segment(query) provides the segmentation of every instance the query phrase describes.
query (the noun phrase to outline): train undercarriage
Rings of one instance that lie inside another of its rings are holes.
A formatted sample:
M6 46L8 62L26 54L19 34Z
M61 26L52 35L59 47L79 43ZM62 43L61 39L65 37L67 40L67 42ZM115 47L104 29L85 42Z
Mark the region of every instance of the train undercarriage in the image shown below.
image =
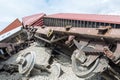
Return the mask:
M91 29L83 28L80 29L69 26L68 26L64 28L60 27L42 27L37 29L36 33L33 34L34 37L38 42L43 41L47 47L51 48L54 51L58 50L57 54L59 51L66 55L71 57L72 67L73 72L79 77L82 78L91 78L89 77L96 75L94 74L98 74L102 75L103 78L107 80L114 79L120 79L120 53L119 55L120 50L119 47L120 49L119 35L116 35L117 31L118 33L117 29L111 29L111 27L109 26L104 27L96 29L92 28ZM114 31L114 36L113 34Z

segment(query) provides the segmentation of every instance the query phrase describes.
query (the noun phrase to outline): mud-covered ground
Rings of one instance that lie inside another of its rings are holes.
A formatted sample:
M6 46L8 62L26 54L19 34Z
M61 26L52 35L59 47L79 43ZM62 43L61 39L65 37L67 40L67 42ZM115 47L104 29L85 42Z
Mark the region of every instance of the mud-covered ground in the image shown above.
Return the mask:
M61 71L62 71L60 76L58 78L54 77L53 78L54 74L53 74L51 78L50 74L44 71L41 72L40 70L34 70L30 73L32 73L28 80L85 80L83 79L82 79L76 76L73 72L71 66L71 60L70 58L66 58L66 56L57 55L59 56L57 57L54 59L53 58L53 63L51 64L56 64L56 63L60 65ZM41 47L33 45L30 47L25 49L14 55L9 59L6 61L0 63L1 64L14 64L16 59L17 58L19 54L24 53L31 51L34 51L36 54L36 63L42 65L47 65L48 60L46 60L49 56L50 58L50 54L48 54L45 52L45 48L43 47ZM22 75L21 75L18 73L13 73L11 74L7 72L0 72L0 80L20 80L24 79L24 80L27 78L23 78ZM96 77L95 77L90 80L100 80L100 78ZM55 72L53 71L57 72L56 68L55 70L52 71Z

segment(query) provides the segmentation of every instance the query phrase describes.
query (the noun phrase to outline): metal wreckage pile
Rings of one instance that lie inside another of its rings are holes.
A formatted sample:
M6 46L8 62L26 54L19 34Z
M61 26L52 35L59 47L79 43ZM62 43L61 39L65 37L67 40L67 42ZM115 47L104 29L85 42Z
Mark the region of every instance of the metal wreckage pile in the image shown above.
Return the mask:
M94 80L120 80L120 25L120 16L97 15L91 14L80 14L64 13L49 15L48 16L42 13L41 14L37 14L30 16L24 17L22 21L24 21L22 23L17 19L12 23L6 27L3 31L0 32L0 58L1 56L0 65L0 79L3 80L19 80L23 79L30 80L79 80L83 79Z

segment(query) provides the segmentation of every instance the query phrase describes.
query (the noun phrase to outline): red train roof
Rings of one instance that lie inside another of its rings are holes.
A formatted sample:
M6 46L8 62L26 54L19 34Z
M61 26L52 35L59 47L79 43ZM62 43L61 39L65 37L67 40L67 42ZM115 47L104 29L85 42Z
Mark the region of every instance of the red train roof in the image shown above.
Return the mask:
M17 19L15 20L4 29L0 32L0 36L1 35L5 33L14 29L20 26L22 26L22 23Z
M77 20L90 21L97 22L110 23L120 24L120 16L116 15L105 15L91 14L82 14L68 13L57 13L59 14L54 14L46 16L47 17L51 18L55 18L68 19Z
M22 18L23 24L26 25L32 26L32 24L33 24L43 17L44 16L46 15L43 13L39 13L41 14L36 14L28 16Z

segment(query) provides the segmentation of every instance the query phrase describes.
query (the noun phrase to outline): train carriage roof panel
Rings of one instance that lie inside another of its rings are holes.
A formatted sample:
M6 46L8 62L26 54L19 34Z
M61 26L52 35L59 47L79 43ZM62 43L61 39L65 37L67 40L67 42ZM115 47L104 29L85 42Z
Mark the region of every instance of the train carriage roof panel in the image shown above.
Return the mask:
M20 26L22 26L22 24L20 20L18 19L15 20L4 29L0 32L0 36L1 35L14 29Z
M56 13L58 14L54 14L46 16L44 17L55 18L67 19L76 20L89 21L98 22L109 23L120 24L120 16L116 15L105 15L91 14L82 14L68 13Z
M36 14L28 16L22 18L23 24L24 26L27 25L31 26L40 19L44 17L46 14L42 13L38 13L40 14Z

